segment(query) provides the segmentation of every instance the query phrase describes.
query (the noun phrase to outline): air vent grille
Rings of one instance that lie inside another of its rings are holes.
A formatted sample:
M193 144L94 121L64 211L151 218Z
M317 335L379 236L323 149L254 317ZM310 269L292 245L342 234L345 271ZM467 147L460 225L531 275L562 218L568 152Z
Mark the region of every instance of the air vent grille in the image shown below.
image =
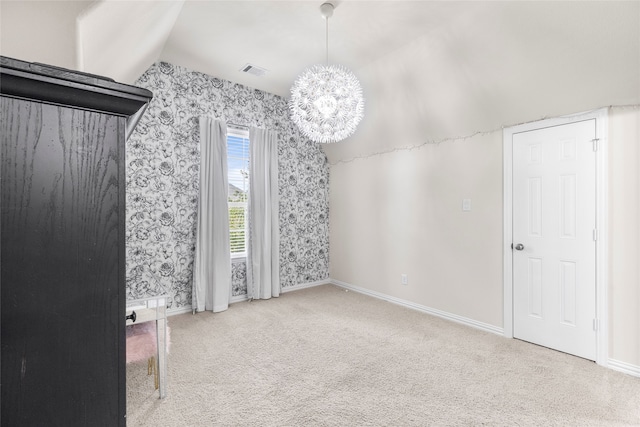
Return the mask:
M242 72L248 73L259 77L263 76L269 71L261 67L246 63L241 69Z

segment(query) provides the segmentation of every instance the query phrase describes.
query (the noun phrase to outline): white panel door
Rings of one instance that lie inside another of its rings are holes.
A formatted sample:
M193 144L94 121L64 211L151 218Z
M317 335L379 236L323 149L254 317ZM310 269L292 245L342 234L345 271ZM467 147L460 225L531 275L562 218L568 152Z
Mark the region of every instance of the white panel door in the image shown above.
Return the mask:
M594 149L595 119L575 123L513 134L513 271L514 337L592 360L596 358L596 334L594 328L596 314L596 157Z

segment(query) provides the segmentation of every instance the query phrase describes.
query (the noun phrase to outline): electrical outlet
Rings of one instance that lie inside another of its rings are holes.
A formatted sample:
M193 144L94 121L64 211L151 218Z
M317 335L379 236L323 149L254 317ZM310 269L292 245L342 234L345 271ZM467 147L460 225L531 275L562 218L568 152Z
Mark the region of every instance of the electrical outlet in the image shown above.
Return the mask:
M408 285L408 278L407 274L401 274L401 284L404 285Z
M471 199L463 199L462 206L462 210L466 212L469 211L471 211Z

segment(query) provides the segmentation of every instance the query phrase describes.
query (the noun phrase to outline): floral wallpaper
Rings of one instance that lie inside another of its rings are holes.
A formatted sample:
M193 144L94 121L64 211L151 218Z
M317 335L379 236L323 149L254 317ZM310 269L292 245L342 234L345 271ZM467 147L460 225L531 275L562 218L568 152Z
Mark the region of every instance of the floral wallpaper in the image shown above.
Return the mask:
M134 84L151 90L155 96L127 144L127 214L126 233L127 299L164 294L172 297L171 310L190 307L199 180L199 116L208 115L236 124L277 130L279 139L280 254L280 278L282 288L328 279L329 232L328 227L328 188L329 170L326 157L319 146L306 140L290 120L287 100L281 97L164 62L153 64ZM232 263L232 296L246 295L246 262L235 259Z
M247 294L246 267L246 260L242 259L232 259L231 269L232 277L232 297L239 296Z

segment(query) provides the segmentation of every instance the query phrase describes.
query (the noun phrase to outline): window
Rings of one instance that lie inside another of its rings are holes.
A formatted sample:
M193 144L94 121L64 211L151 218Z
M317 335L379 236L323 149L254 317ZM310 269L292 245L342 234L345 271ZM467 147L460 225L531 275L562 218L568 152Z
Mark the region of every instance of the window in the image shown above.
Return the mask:
M230 250L232 258L246 257L248 230L247 205L248 201L249 181L249 132L230 128L227 133L228 175L229 226L230 232Z

